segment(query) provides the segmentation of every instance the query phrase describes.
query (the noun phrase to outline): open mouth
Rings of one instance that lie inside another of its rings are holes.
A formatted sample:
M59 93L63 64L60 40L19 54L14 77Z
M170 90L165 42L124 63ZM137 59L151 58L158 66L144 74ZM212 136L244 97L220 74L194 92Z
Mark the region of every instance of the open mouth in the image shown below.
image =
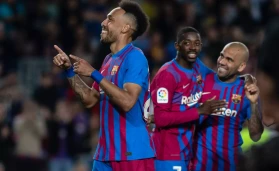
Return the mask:
M106 34L107 32L107 30L102 30L101 34Z
M197 57L197 53L196 53L190 52L192 53L188 53L188 56L191 58L196 58Z
M219 72L226 72L228 70L226 68L219 66L218 69Z

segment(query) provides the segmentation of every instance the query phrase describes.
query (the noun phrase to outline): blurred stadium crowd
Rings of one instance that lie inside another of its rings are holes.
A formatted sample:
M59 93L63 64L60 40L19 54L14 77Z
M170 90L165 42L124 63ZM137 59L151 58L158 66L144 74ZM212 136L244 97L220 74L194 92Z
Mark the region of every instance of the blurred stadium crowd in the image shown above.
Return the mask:
M85 171L90 169L92 156L98 140L99 117L92 109L85 109L71 90L63 72L52 64L52 58L56 54L53 45L57 43L66 53L76 55L87 60L98 69L104 58L110 51L108 46L99 43L101 28L100 23L105 19L108 12L117 5L119 0L0 0L0 171L7 170L21 170L38 171L42 170L59 171L67 171L72 169L76 171ZM276 51L279 43L279 0L273 0L138 0L150 18L151 24L149 32L133 43L143 50L148 59L152 78L162 64L174 58L176 54L174 47L175 37L178 29L183 26L193 26L201 32L203 43L203 49L200 58L210 67L214 69L219 54L225 44L232 41L240 41L246 44L250 51L250 58L246 72L257 76L260 89L264 112L275 119L278 114L279 94L277 89L279 80L277 66L279 62ZM92 84L92 80L86 79L87 84ZM275 124L271 129L279 130ZM275 142L272 147L279 149ZM249 153L260 153L257 151Z

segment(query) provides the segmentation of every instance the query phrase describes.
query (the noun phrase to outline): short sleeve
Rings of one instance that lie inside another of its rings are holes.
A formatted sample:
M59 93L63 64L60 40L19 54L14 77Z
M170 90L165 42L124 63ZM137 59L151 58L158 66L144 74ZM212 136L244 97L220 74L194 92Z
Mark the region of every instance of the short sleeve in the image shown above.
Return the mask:
M134 83L140 85L141 87L145 84L148 84L148 63L146 58L142 52L138 50L134 50L130 52L125 62L125 67L126 69L123 83Z

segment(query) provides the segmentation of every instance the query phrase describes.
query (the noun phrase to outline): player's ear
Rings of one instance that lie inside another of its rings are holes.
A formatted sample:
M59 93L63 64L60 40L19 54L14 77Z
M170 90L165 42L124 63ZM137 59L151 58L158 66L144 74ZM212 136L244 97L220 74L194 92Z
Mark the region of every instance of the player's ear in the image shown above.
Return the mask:
M122 33L127 33L131 27L131 26L127 24L123 27L122 28L121 32L122 30Z
M179 45L176 41L174 45L176 50L179 51L180 49Z
M238 68L238 72L242 72L246 67L246 63L244 61L243 64L242 62Z

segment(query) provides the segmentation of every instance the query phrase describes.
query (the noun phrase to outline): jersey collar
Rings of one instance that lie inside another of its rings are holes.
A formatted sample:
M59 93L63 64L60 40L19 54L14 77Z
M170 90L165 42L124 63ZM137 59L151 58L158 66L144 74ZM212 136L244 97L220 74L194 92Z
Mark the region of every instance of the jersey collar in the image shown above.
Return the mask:
M121 56L129 47L130 47L134 45L131 43L127 44L126 46L116 53L111 56L114 58Z

